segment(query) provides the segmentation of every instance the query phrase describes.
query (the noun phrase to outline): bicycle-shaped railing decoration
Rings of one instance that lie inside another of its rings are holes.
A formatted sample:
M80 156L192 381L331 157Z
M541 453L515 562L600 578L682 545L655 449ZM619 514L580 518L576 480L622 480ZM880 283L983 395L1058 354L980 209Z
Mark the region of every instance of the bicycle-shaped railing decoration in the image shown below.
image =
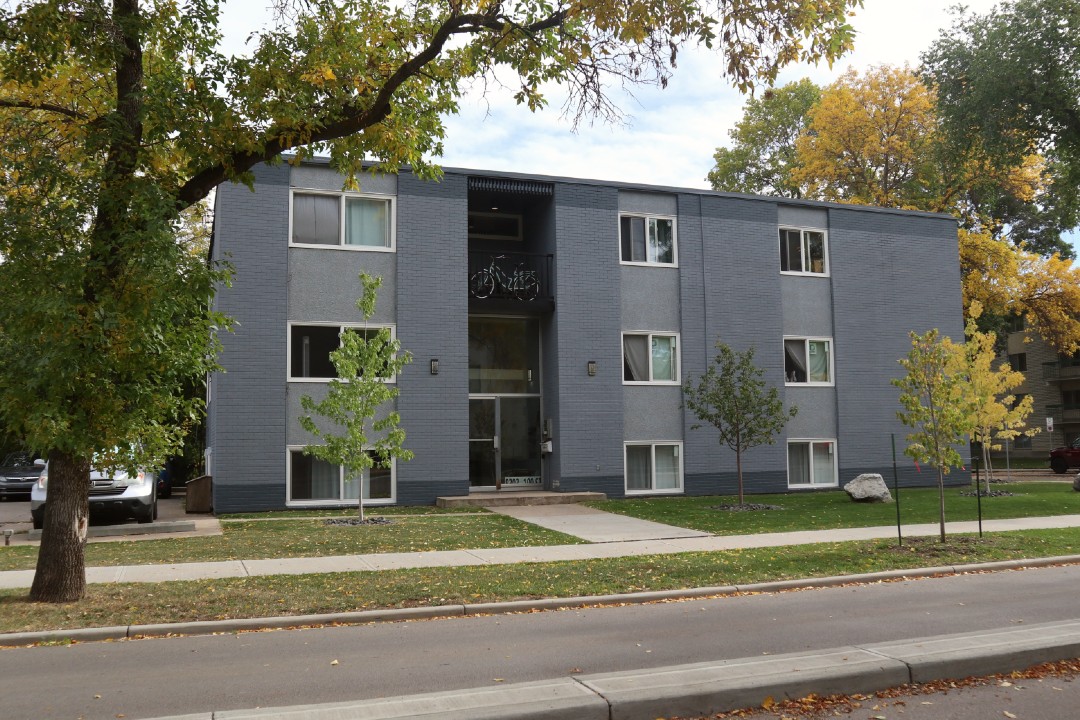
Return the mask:
M470 277L469 286L471 296L480 299L490 298L498 290L500 295L509 295L519 300L528 301L535 300L540 294L540 281L536 270L526 268L525 263L518 263L511 274L507 274L496 261L506 258L506 255L491 256L489 267L480 269Z

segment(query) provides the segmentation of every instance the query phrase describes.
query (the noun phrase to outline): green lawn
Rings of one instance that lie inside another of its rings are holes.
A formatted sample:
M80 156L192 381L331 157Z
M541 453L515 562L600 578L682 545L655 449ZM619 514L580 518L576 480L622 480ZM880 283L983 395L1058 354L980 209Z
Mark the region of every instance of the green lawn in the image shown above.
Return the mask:
M288 519L338 517L357 517L357 510L354 506L350 508L315 509L298 509L245 513L227 513L217 516L222 520L245 519ZM404 515L476 514L482 514L490 512L483 507L469 506L446 508L431 506L377 506L375 507L365 507L365 517L380 516L394 517Z
M441 514L427 515L408 514L394 517L392 524L352 527L328 526L319 520L228 521L222 522L223 536L97 543L86 545L87 566L129 565L223 560L329 556L357 554L491 548L582 543L579 539L496 514L484 513L460 515ZM33 546L0 547L0 570L33 569L38 549Z
M150 584L91 585L83 602L59 605L28 602L25 589L0 591L0 632L324 613L372 609L487 602L532 598L564 597L735 584L1019 558L1073 554L1080 548L1080 528L987 535L984 539L952 535L944 546L931 539L906 539L903 548L891 541L831 543L779 548L533 564L417 569L373 572L261 577Z
M733 512L714 509L718 505L736 503L735 497L684 497L617 500L589 503L593 508L720 535L748 534L805 530L893 525L896 521L896 504L854 504L842 489L779 495L746 495L746 502L782 506L782 510L746 512ZM1080 513L1080 493L1074 492L1068 483L1026 483L992 484L991 489L1015 493L1010 497L982 497L983 519L1062 515ZM938 492L936 488L900 488L901 521L906 524L938 522ZM977 516L977 498L963 496L960 492L972 492L972 487L946 488L946 521L975 520Z

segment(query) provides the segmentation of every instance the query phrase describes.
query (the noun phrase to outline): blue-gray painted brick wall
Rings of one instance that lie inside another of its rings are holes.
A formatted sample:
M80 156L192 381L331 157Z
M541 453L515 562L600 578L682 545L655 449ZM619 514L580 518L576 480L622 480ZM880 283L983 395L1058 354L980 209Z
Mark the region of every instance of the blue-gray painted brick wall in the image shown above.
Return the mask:
M255 167L255 193L242 185L227 184L218 188L216 229L218 248L235 267L232 288L219 288L214 307L238 321L234 332L221 335L223 350L219 361L226 370L213 378L212 429L214 510L220 512L277 508L285 505L285 441L286 295L289 207L289 167Z
M766 382L779 387L783 399L782 302L777 254L777 205L772 201L701 196L703 246L702 255L705 283L704 298L706 322L704 336L711 346L718 338L740 352L753 345L756 349L755 362L763 370ZM735 487L731 478L736 468L734 452L718 444L715 431L706 426L688 433L687 471L696 475L693 486L687 481L687 491L692 493L722 491ZM743 454L744 485L747 492L774 492L786 489L786 450L783 436L775 445L752 448Z
M406 446L416 454L413 461L397 464L397 492L399 504L431 503L437 496L469 493L468 436L467 180L463 175L447 174L441 182L426 182L404 173L398 179L397 312L397 333L403 347L413 354L414 362L406 367L398 379L401 425L407 433ZM430 359L439 359L439 375L430 375Z
M899 454L908 430L897 420L898 391L889 381L903 374L897 361L911 350L907 331L924 332L933 327L955 339L962 337L963 327L956 223L948 219L861 212L854 209L830 209L829 235L834 304L836 387L838 402L840 484L850 481L857 470L872 468L891 478L890 434L895 433ZM901 465L911 468L912 462L901 455ZM923 472L924 485L935 482Z
M560 490L575 490L593 482L614 497L623 495L623 448L622 357L620 327L618 217L618 191L613 188L557 183L555 187L555 224L560 249L555 258L556 272L559 416L555 441L559 446ZM597 376L588 377L587 362L597 361Z

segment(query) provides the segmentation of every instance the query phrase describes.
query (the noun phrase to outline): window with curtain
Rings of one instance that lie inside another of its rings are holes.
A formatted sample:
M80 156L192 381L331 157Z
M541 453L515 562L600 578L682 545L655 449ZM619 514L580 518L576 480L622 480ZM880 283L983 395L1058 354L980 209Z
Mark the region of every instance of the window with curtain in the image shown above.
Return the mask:
M300 244L340 245L339 234L340 209L338 197L333 195L294 193L293 198L292 242Z
M368 198L350 198L346 198L345 215L345 245L389 248L388 201Z
M679 383L679 361L677 336L669 334L633 333L624 333L623 338L624 372L624 383Z
M779 228L781 272L820 275L827 275L827 236L824 231L792 228Z
M346 476L343 467L304 454L301 448L292 448L289 452L289 503L355 503L362 488L364 501L394 501L393 468L376 464L364 471L360 479ZM369 456L374 460L374 454L369 452Z
M627 494L682 491L681 443L631 443L626 445L625 463L626 490Z
M788 444L788 487L837 486L837 474L835 440L790 440Z
M785 379L787 384L832 384L831 339L785 338L784 343L785 365Z
M676 260L676 236L674 219L641 215L622 215L620 219L620 241L622 262L661 265L674 265Z
M292 244L334 246L356 249L388 249L392 247L391 199L344 194L301 192L295 192L292 197Z

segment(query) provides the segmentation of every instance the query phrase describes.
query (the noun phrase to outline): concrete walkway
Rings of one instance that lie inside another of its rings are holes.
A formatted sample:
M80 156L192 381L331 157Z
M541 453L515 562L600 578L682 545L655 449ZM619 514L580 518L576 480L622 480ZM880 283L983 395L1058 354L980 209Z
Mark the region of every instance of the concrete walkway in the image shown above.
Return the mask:
M149 565L135 565L87 568L87 582L92 583L156 582L254 576L389 570L408 568L470 566L561 561L714 551L892 538L896 536L896 526L887 526L731 536L714 536L655 523L649 523L596 510L586 513L544 514L544 508L513 508L518 519L528 522L557 524L561 532L585 538L594 537L591 544L356 555L321 557L245 560ZM1080 514L983 521L983 527L986 532L1080 527ZM0 571L0 589L30 588L34 570ZM938 535L937 524L903 525L903 536L908 537ZM978 532L977 522L947 523L947 532L951 534ZM619 533L629 534L654 532L650 539L616 539ZM608 528L603 532L596 531L601 526Z
M559 505L534 505L487 507L489 511L586 540L591 543L601 543L710 537L709 533L654 522L603 511L577 504Z

